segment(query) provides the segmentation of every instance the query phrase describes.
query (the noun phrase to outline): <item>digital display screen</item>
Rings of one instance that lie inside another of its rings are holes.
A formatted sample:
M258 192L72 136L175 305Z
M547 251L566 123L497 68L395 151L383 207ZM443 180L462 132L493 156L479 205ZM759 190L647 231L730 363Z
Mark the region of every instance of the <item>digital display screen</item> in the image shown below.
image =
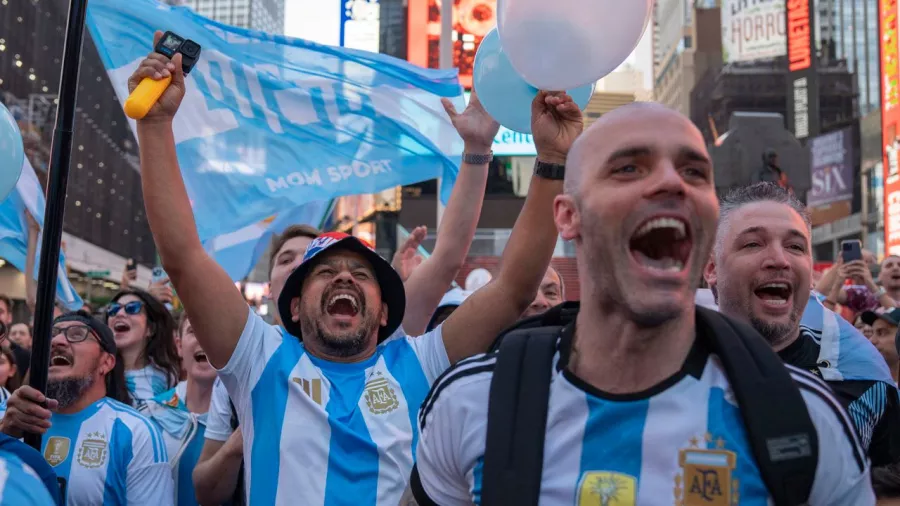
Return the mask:
M172 51L176 51L180 46L182 42L182 39L174 35L170 35L166 36L162 41L162 46Z

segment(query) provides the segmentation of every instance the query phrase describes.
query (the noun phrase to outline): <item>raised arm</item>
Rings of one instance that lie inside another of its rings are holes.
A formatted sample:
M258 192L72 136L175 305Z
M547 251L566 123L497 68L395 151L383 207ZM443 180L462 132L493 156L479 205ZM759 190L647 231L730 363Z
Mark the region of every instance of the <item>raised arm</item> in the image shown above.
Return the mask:
M138 122L137 128L140 151L143 195L149 224L163 267L174 285L188 313L197 336L212 365L220 369L227 364L243 331L249 312L247 305L228 275L204 250L198 235L189 199L178 162L173 131L173 119L185 94L185 83L181 65L181 54L176 54L172 61L160 54L154 53L144 60L129 81L129 89L133 90L143 78L162 79L172 75L172 82L146 117ZM162 32L155 32L154 47L162 36Z
M532 301L550 262L557 240L558 234L553 217L553 202L555 197L562 192L563 180L546 178L534 175L522 210L515 224L500 261L499 271L489 284L472 294L443 324L442 337L451 363L487 350L494 339L504 328L516 322ZM532 105L532 129L539 160L546 163L564 165L570 147L584 128L581 111L568 95L539 92Z
M473 239L482 208L488 171L488 163L475 164L463 162L438 230L436 244L432 255L413 271L406 283L407 304L403 325L404 331L411 336L423 334L435 310L464 263ZM453 124L465 142L465 153L471 155L486 155L490 153L493 140L499 129L499 124L485 111L474 91L464 113L458 113L448 99L443 99L443 104Z
M34 273L37 250L37 243L41 233L41 228L30 212L26 211L26 218L28 225L28 233L26 259L25 274L26 305L31 313L35 313L37 289L34 277Z

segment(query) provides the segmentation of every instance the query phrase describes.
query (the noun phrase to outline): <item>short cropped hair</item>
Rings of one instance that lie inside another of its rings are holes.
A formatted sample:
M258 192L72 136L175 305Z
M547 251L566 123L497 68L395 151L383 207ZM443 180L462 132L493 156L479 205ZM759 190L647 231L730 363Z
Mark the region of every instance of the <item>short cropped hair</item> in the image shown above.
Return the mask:
M270 276L275 262L276 257L287 241L300 237L305 237L310 239L314 239L321 235L321 231L311 226L302 224L288 226L282 234L275 236L272 241L272 246L269 259L269 274Z
M770 182L760 182L748 186L744 186L731 189L720 202L720 213L715 246L716 255L720 253L724 234L725 226L733 212L747 205L762 202L772 202L786 205L795 211L803 220L810 234L812 229L810 214L806 205L801 202L795 195L777 184Z

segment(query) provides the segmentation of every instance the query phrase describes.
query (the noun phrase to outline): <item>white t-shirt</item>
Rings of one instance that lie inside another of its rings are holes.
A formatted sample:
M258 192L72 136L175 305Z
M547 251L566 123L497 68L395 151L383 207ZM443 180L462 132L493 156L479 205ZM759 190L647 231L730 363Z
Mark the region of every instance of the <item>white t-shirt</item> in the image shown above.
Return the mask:
M248 309L248 321L231 359L219 373L235 406L243 433L244 453L250 504L283 505L301 504L308 505L352 504L359 506L397 504L407 484L418 439L416 421L418 410L431 385L450 365L439 328L418 338L399 336L389 338L378 346L374 355L365 361L351 364L328 362L307 354L301 341L264 322L258 315Z

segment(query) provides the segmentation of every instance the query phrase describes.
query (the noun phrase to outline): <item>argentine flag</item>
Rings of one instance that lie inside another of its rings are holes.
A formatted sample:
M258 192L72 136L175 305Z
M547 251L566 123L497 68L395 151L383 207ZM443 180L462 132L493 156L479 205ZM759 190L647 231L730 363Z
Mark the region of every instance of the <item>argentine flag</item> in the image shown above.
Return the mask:
M0 256L8 261L18 270L25 273L26 267L28 236L29 229L25 211L30 212L39 225L43 226L45 202L42 188L30 163L26 157L22 172L15 189L4 201L0 202ZM68 310L77 310L83 306L83 301L69 281L65 267L64 257L61 253L58 269L57 294L57 301L62 303ZM38 277L39 261L41 247L40 239L36 250L35 269L31 274L36 281Z
M150 51L155 30L169 30L202 45L201 59L186 80L188 92L174 123L177 152L202 242L206 243L310 202L326 202L339 196L369 193L442 176L442 198L445 202L456 176L463 144L441 106L440 97L450 97L460 111L465 105L456 70L425 69L386 55L320 45L308 41L227 26L203 17L186 8L166 5L152 0L90 0L87 25L121 102L127 98L127 79Z

